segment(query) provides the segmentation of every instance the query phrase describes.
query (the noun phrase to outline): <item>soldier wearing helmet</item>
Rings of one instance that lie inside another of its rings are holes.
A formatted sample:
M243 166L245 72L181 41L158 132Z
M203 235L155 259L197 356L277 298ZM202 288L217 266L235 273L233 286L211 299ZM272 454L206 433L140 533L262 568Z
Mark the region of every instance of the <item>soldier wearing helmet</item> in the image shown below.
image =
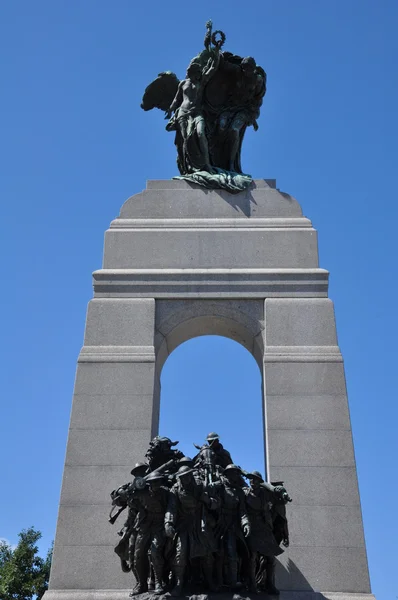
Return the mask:
M137 531L134 554L134 573L137 579L137 583L131 595L141 594L148 591L148 553L149 553L153 569L154 579L154 594L159 595L164 593L165 585L163 580L164 572L164 548L166 541L164 526L164 516L168 503L169 489L163 485L166 475L155 472L146 476L146 488L136 491L136 496L139 507L139 512L136 525Z
M201 481L199 473L194 467L194 460L188 456L184 456L176 462L176 468L175 472L168 474L168 484L171 488L178 480L178 473L181 467L185 466L190 468L188 469L193 469L193 477L199 482Z
M256 578L262 580L264 573L266 577L264 587L266 592L273 595L279 595L279 591L275 586L275 557L283 552L275 538L273 523L273 516L271 511L275 498L274 488L263 480L261 473L256 470L251 473L246 473L246 477L250 480L250 487L244 489L247 513L249 518L251 531L248 539L248 543L251 555L250 562L250 587L252 592L257 592L257 583Z
M247 513L245 501L245 495L242 489L242 471L237 465L231 464L225 468L220 481L214 485L217 492L217 496L220 500L220 504L215 532L218 543L218 551L216 557L217 563L218 585L227 584L233 591L238 585L238 567L239 563L238 546L247 559L249 555L245 539L250 535L250 524ZM228 580L223 581L224 570Z
M232 457L228 451L224 448L219 439L219 435L215 432L212 432L207 435L206 439L206 443L201 447L199 452L194 459L195 464L200 458L201 453L205 453L207 449L211 449L212 453L213 453L212 458L214 465L225 469L228 465L233 463Z
M184 456L178 460L178 464L179 468L183 466L187 466L191 468L193 467L193 460L192 458L187 456Z
M142 480L149 470L149 466L145 463L136 463L131 472L134 477L132 482L126 484L111 492L112 504L112 508L109 519L110 524L114 524L118 517L125 508L128 507L128 516L122 528L118 533L121 537L121 539L116 546L114 550L119 557L121 562L121 567L123 572L134 571L134 563L133 559L135 542L137 532L135 526L136 519L139 508L136 501L137 482ZM118 513L113 514L114 507L119 507Z
M180 442L176 441L172 441L169 437L157 436L150 442L149 448L146 453L145 456L148 462L151 471L158 469L161 466L171 460L175 461L175 463L184 456L182 452L172 448Z
M172 568L176 584L171 593L172 596L181 596L186 568L192 559L201 558L207 583L211 591L215 591L213 580L213 554L216 550L216 543L206 519L207 508L214 509L218 506L217 500L211 497L202 482L198 482L193 476L194 470L185 465L180 467L176 475L177 481L170 491L169 501L165 518L165 530L168 537L175 538L175 551Z

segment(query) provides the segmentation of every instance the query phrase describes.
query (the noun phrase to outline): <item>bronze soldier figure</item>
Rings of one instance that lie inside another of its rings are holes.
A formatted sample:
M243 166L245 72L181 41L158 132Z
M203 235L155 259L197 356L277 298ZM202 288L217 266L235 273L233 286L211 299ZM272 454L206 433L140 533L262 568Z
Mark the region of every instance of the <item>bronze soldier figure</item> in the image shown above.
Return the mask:
M173 449L172 447L177 445L179 441L172 441L167 437L156 436L150 443L149 448L146 453L145 457L152 472L171 460L175 462L175 463L184 456L182 452L177 449Z
M284 547L289 547L289 534L288 523L286 515L286 504L293 501L287 492L284 486L284 482L282 480L277 482L271 482L271 486L273 486L273 505L271 510L272 514L273 528L275 538L278 544L282 543Z
M242 489L241 482L241 469L233 463L226 467L219 483L215 484L218 495L221 501L221 505L218 511L218 516L215 534L219 544L217 559L218 584L222 586L223 580L224 561L226 562L227 578L227 582L230 588L236 589L238 581L238 541L247 556L248 552L245 540L250 534L250 524L246 509L245 500L245 495Z
M172 596L179 596L182 592L187 564L193 559L198 558L202 559L203 568L209 589L215 591L215 586L213 582L213 558L212 554L216 549L215 539L210 528L206 523L205 512L207 507L213 509L217 507L217 501L209 496L204 484L197 482L193 475L193 470L186 466L181 466L177 474L178 481L170 491L168 507L165 518L165 530L168 537L175 538L175 550L173 570L175 578L175 586L171 593Z
M136 533L135 524L137 515L139 508L137 504L136 494L138 487L137 483L148 473L149 468L146 463L137 463L131 471L131 473L134 477L133 481L120 487L111 493L112 503L112 514L114 507L120 507L116 515L110 516L109 521L113 524L124 509L128 507L128 516L126 521L121 529L118 533L121 537L121 539L114 549L115 553L119 556L121 563L121 567L124 572L134 571L133 564L133 558Z
M196 481L199 483L202 481L199 471L194 467L194 459L187 456L183 456L182 458L177 461L176 466L179 468L174 472L169 474L168 479L168 484L171 488L178 480L178 471L182 466L186 466L193 470L193 475Z
M115 548L124 572L132 572L137 580L131 596L148 592L159 595L165 593L168 586L173 587L171 596L180 596L185 584L194 585L200 590L204 579L211 592L226 584L231 590L238 588L241 582L248 585L252 592L263 591L275 595L279 594L275 584L275 557L283 552L279 545L288 546L290 541L285 506L291 499L281 481L266 483L258 471L249 473L232 463L231 455L221 444L217 433L211 432L194 460L173 448L178 442L172 442L170 438L157 436L152 441L146 455L148 463L137 463L131 471L134 479L111 492L112 506L109 521L113 524L124 509L128 508L128 517L119 533L121 539ZM243 481L243 476L250 480L250 487Z
M137 534L135 542L134 561L134 571L137 579L137 583L131 595L135 595L148 591L147 581L149 569L148 550L152 564L155 584L154 593L160 596L164 591L165 585L163 580L164 574L164 548L166 541L164 526L164 516L168 505L169 489L161 484L164 482L164 475L157 473L153 473L145 478L149 486L137 492L137 499L140 509L136 524Z
M264 557L266 578L265 588L268 593L279 596L279 592L274 583L275 557L284 552L279 546L274 536L271 509L274 498L274 493L272 487L265 483L261 475L257 470L245 475L250 479L250 488L244 488L246 499L247 514L249 518L251 529L248 541L251 555L250 560L250 590L257 593L256 574L259 556Z
M265 483L261 484L270 491L272 499L271 516L272 520L274 537L279 546L281 543L286 549L289 545L289 536L288 523L286 515L286 504L292 501L284 486L282 481ZM270 581L275 589L275 557L265 557L261 556L259 560L256 578L258 588L267 591Z
M194 458L194 464L203 471L208 461L215 467L221 467L221 470L225 469L228 465L234 463L230 454L219 441L219 436L216 432L212 432L207 435L205 444L200 447L196 446L200 451Z

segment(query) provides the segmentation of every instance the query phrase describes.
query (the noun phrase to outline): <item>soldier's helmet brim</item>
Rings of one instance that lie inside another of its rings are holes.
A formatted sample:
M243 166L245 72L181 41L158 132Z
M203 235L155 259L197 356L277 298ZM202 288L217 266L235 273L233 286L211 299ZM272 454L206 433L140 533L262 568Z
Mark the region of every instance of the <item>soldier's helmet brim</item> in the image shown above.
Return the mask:
M176 445L180 442L178 441L173 441L169 438L164 436L162 437L158 436L157 441L161 444L165 444L171 447Z
M194 473L195 469L187 467L188 466L182 466L178 471L176 474L176 477L180 478L191 474Z
M193 463L193 459L187 456L184 456L177 461L179 465L183 466L184 465L192 465Z
M246 477L250 479L256 479L260 481L260 482L264 482L264 480L260 472L256 471L252 471L254 472L248 473L247 472Z
M139 473L144 474L148 471L149 467L149 465L145 463L136 463L130 473L133 475L138 475Z
M242 473L242 469L237 465L234 465L232 462L231 464L226 466L224 470L224 474L227 471L240 471L238 472Z
M215 432L211 432L207 435L206 440L209 441L213 441L217 439L219 439L220 436Z
M164 480L166 475L159 473L154 472L145 477L146 482L150 483L154 481L157 481Z
M230 463L232 464L227 465L224 470L224 474L228 474L228 472L237 472L242 473L242 472L241 468L237 465Z

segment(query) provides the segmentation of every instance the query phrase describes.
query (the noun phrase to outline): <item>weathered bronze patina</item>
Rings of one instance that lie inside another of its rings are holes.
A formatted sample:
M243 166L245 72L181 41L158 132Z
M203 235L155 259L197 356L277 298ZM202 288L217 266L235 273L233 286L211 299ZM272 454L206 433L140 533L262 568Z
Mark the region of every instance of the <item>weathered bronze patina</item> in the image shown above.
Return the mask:
M247 188L252 182L251 176L242 172L241 161L241 148L246 128L252 126L257 131L260 109L266 89L266 73L251 56L244 58L222 50L226 37L222 31L212 32L212 21L206 24L206 33L203 50L191 60L188 66L185 79L179 81L176 75L169 71L163 72L146 88L141 106L146 111L156 107L164 111L169 120L165 128L169 131L175 131L175 144L177 148L177 163L181 178L211 189L225 189L232 193L237 193Z
M115 548L123 571L134 573L136 584L131 595L146 594L180 596L185 590L195 595L209 591L245 589L255 593L260 590L276 595L280 593L274 584L275 557L284 551L279 545L289 546L289 537L285 506L291 500L282 482L266 483L258 471L250 473L233 464L230 453L222 446L216 433L210 433L203 446L196 446L200 451L193 460L172 447L177 444L166 437L155 437L145 455L148 463L137 463L131 472L135 478L111 493L112 509L109 521L113 524L124 509L128 509L127 521L119 532L121 539Z

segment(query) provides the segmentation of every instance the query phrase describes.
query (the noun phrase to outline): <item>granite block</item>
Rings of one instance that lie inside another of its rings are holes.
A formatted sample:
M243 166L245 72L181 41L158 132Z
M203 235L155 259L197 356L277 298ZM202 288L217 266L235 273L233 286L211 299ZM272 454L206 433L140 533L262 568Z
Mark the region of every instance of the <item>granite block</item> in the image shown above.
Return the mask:
M239 343L244 347L251 352L253 348L254 338L252 333L239 323L227 317L201 315L193 318L179 326L175 327L167 336L167 347L170 354L174 349L187 340L204 335L217 335L231 339Z
M146 190L182 190L204 189L199 187L195 184L185 180L171 179L165 180L147 180L146 185ZM276 189L276 179L258 179L253 181L249 189L251 190L256 189L271 188ZM245 195L246 191L241 193Z
M180 325L200 316L210 316L216 318L225 318L234 321L239 324L243 324L251 333L254 336L264 329L264 302L260 300L191 300L182 299L180 300L156 300L156 329L166 336L170 334L173 329Z
M148 423L146 429L70 429L69 434L65 464L69 466L122 466L131 467L131 459L132 453L135 453L135 449L142 449L141 452L145 452L151 438L151 425L152 424Z
M285 553L278 558L279 565L277 566L276 577L277 586L284 590L304 591L305 590L342 592L349 593L370 593L370 585L368 573L366 552L364 548L348 548L324 547L320 543L313 547L296 547L292 545Z
M77 545L63 546L55 544L53 560L58 567L51 570L50 589L72 590L77 589L103 589L112 590L133 588L134 583L132 573L122 573L120 566L120 562L114 551L114 545L82 546Z
M192 338L202 335L218 335L230 338L240 343L253 354L262 371L262 365L264 317L263 301L259 300L185 300L156 300L156 324L155 345L157 353L157 365L160 369L169 354L180 344Z
M320 345L329 346L337 345L335 322L333 304L330 299L313 298L309 299L282 299L273 298L265 300L265 316L267 332L267 346L316 346Z
M150 395L153 390L155 371L155 367L153 363L79 363L76 375L75 390L75 394L100 395Z
M238 194L232 195L221 190L208 190L196 187L187 187L185 182L174 182L171 187L166 188L162 185L155 188L151 187L144 191L129 198L123 205L120 212L120 219L141 218L204 218L225 218L230 217L243 219L261 217L302 217L302 211L300 205L292 196L264 186L263 180L256 180L255 187Z
M265 363L265 382L267 390L267 395L276 396L318 396L323 395L334 396L341 396L346 395L346 388L344 367L342 362L295 362L281 362L277 363Z
M270 469L270 477L271 481L284 481L291 496L292 496L294 504L288 506L289 512L292 506L309 505L315 505L320 506L324 505L351 506L359 506L359 495L355 467L296 467L272 466Z
M267 395L266 401L267 413L267 423L268 429L339 429L350 430L350 420L348 408L347 399L345 395L336 396L332 395L308 396L295 396Z
M269 462L271 473L274 466L308 466L325 467L330 466L351 467L355 466L351 432L340 430L309 430L273 429L268 431Z
M88 306L84 344L90 346L100 345L105 346L153 346L155 303L153 299L92 299Z
M122 527L127 517L127 509L122 513L114 525L111 525L108 521L110 506L105 504L97 505L79 505L61 505L59 512L57 526L57 543L61 545L88 546L104 546L102 545L115 546L120 540L117 531ZM117 557L110 554L109 561L117 560Z
M220 268L211 269L205 268L171 269L103 269L93 272L93 279L95 298L122 298L129 297L165 299L173 300L180 298L195 300L200 299L220 299L237 300L261 299L273 297L327 297L328 287L328 271L321 269L288 269L244 268L240 269Z
M154 402L153 394L149 395L139 394L118 395L112 394L82 394L74 396L71 418L71 428L100 429L146 429L151 420Z
M355 548L364 548L364 539L360 506L332 506L328 505L318 506L313 505L305 506L294 503L288 506L290 541L295 546L314 548L318 546L326 547Z
M70 466L66 465L64 471L61 495L61 505L81 505L83 504L94 505L104 504L110 511L110 492L131 479L130 471L135 463L144 459L142 448L135 447L131 449L131 460L129 466Z
M111 229L106 232L103 269L112 269L147 268L145 269L173 268L318 268L317 236L314 230L290 228L285 230L265 229L260 228L244 231L234 228L228 229L191 229L187 230L165 229L153 231L139 228L135 230Z

